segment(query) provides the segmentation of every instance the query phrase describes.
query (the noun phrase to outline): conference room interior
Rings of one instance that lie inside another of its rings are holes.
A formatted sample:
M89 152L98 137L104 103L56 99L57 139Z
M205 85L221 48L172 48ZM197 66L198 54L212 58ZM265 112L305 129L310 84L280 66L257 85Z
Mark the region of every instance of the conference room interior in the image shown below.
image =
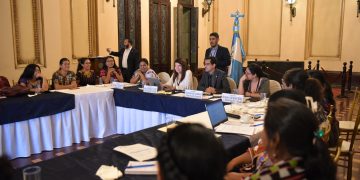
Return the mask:
M259 0L27 0L1 0L0 5L0 53L2 57L0 63L0 179L183 179L257 179L261 178L280 179L360 179L360 146L358 129L360 119L360 0L279 0L275 1ZM130 145L148 152L143 154L125 152ZM295 119L309 125L296 127L289 125ZM304 143L312 149L299 148L291 142ZM285 128L293 128L304 133L295 134ZM284 167L292 169L287 172L276 170ZM198 164L198 172L188 170ZM214 110L210 108L216 104L222 106ZM276 109L285 113L269 112ZM188 162L188 157L193 158L193 164ZM35 175L26 172L33 171Z

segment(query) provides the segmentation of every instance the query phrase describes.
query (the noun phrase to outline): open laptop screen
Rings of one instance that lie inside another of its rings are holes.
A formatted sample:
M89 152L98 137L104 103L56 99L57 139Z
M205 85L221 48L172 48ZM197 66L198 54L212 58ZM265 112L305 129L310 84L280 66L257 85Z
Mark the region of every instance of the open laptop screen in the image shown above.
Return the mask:
M220 124L228 119L225 110L224 106L221 100L220 100L213 102L209 104L206 104L206 109L209 115L211 123L213 128L218 125Z

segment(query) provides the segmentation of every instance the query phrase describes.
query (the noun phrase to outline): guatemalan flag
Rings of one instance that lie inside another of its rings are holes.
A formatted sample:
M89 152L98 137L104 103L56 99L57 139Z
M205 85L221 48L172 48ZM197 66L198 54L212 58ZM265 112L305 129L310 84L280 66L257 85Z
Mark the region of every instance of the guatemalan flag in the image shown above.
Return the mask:
M238 10L237 12L231 15L231 17L235 17L233 29L232 49L231 54L231 64L229 69L228 74L236 83L238 86L239 80L243 74L243 63L245 60L246 56L241 38L239 34L240 28L239 21L239 17L244 17L244 15L239 13Z

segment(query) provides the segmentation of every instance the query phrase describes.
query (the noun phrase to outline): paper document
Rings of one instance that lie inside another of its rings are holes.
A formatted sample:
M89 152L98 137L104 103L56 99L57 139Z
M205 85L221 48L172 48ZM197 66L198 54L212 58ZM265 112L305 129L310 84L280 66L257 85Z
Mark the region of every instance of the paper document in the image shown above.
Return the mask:
M257 128L249 125L231 125L223 123L221 124L215 128L215 131L218 133L228 133L237 134L241 134L249 136L253 135L256 131L254 130Z
M125 170L125 174L134 175L156 175L157 173L157 166L156 161L141 162L133 161L129 161L129 162Z
M144 161L152 159L156 157L157 153L156 148L141 144L133 144L135 145L122 146L118 146L114 148L114 150L120 152L129 156L138 161Z

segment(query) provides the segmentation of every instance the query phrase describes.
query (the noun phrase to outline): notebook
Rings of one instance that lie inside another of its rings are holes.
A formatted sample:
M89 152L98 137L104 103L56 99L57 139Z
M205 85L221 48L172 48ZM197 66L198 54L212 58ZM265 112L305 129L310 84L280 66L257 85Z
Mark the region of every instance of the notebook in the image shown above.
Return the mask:
M157 173L157 166L156 161L141 162L135 161L129 161L129 162L125 170L125 174L132 175L156 175Z

